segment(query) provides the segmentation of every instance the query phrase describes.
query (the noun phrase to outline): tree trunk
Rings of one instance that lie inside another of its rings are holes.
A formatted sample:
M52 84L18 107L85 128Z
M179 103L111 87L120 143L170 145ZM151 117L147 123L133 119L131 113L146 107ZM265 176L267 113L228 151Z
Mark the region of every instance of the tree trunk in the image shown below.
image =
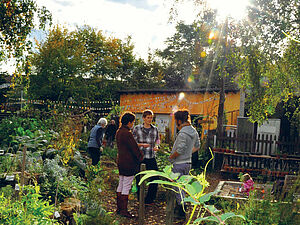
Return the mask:
M217 124L217 128L216 133L218 137L223 136L223 127L224 115L224 111L225 93L225 87L224 76L222 73L221 78L221 84L219 96L219 104L218 111Z

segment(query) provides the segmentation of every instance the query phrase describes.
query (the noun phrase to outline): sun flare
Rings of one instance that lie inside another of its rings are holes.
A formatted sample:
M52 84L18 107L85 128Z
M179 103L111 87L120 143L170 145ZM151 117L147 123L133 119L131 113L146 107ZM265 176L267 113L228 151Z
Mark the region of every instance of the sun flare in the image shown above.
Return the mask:
M210 7L217 10L217 13L220 18L223 19L228 16L232 17L237 20L241 20L246 14L246 9L248 5L249 7L249 0L208 0L208 5L209 3Z

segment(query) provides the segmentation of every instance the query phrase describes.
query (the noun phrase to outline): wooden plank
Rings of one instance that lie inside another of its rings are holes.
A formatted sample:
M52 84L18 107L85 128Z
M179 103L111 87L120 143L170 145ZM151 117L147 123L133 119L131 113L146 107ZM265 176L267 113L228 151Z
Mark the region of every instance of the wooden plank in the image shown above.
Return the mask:
M25 177L24 171L25 173L26 159L26 153L27 147L25 146L24 145L23 152L22 166L21 171L21 187L23 187L24 183L24 178L25 180L24 175Z
M145 224L145 201L144 203L145 195L145 181L140 185L139 202L139 210L138 212L139 216L138 220L138 224L141 225ZM143 162L140 166L140 170L141 172L146 170L146 166ZM142 180L142 175L141 178Z
M171 190L167 190L167 196L166 194L167 199L166 212L166 225L173 225L174 216L175 200L175 193Z

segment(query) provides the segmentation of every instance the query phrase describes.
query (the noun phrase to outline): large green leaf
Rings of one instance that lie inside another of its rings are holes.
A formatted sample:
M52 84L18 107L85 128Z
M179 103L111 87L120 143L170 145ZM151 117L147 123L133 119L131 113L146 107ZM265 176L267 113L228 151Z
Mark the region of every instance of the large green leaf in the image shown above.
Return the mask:
M180 175L180 173L175 173L171 172L169 175L172 180L177 180Z
M208 209L210 212L215 214L220 212L220 210L216 209L214 205L205 205L204 203L204 207Z
M194 178L189 175L182 175L178 180L179 182L188 183Z
M186 184L185 187L191 196L192 195L193 195L197 193L195 189L192 185L188 184Z
M196 191L198 193L202 191L203 187L198 181L194 181L192 184L192 185Z
M237 215L231 212L227 212L229 213L225 213L220 216L221 220L225 221L230 218L234 217L238 217L243 219L244 220L245 220L244 216L240 215Z
M184 202L189 202L194 205L198 205L202 204L198 201L194 201L196 200L190 196L184 198Z
M172 170L172 165L170 165L166 166L163 170L163 172L167 174L171 174Z
M143 171L137 174L137 175L141 175L145 174L146 175L142 176L141 181L140 179L139 185L147 179L154 176L160 176L165 178L169 180L172 180L169 175L166 174L158 171L152 170L146 170L148 171Z
M210 200L210 197L216 193L216 191L212 192L211 192L207 194L206 194L199 198L199 201L202 203L204 203Z
M155 181L148 182L147 185L154 184L171 185L170 186L178 187L178 185L174 182L167 181L161 180L153 180Z
M194 221L194 224L198 224L204 221L210 221L214 222L219 223L219 220L215 217L211 216L207 216L209 217L199 218Z

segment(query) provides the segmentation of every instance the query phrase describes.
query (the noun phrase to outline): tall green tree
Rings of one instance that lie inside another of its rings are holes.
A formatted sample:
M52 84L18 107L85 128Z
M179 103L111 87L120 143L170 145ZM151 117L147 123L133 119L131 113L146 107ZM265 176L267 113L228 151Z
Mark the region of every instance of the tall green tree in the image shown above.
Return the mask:
M248 13L248 19L238 27L235 37L241 41L241 46L237 52L240 52L237 61L239 61L241 73L238 80L240 85L244 88L247 94L247 98L248 114L253 122L261 123L274 114L279 104L287 108L295 108L289 117L296 124L294 120L299 117L299 67L299 43L288 39L284 33L289 33L294 39L299 39L300 13L299 1L291 0L285 0L281 1L273 0L254 0L249 8Z
M57 27L51 30L46 40L38 46L38 50L32 59L33 69L33 74L30 80L30 93L32 97L37 98L56 100L67 100L71 97L79 101L84 100L97 100L101 99L106 100L118 100L118 90L131 89L137 89L141 88L145 89L153 87L159 83L160 76L155 75L161 68L152 60L145 61L141 59L137 59L133 52L134 46L131 44L130 39L123 41L119 39L104 36L102 32L90 27L86 26L79 28L72 32L57 26Z
M1 0L0 3L0 62L4 60L8 57L12 56L18 59L22 57L24 52L30 49L32 43L28 38L29 35L36 25L37 24L40 29L44 29L47 22L51 22L51 15L49 11L44 7L37 7L35 0Z
M68 32L67 29L57 26L50 31L47 40L38 46L38 52L34 54L32 59L33 69L33 73L30 77L30 84L29 93L34 98L56 100L67 100L71 97L80 100L88 98L88 89L84 77L88 76L89 71L93 64L93 60L92 56L86 53L84 43L78 37L77 32Z

